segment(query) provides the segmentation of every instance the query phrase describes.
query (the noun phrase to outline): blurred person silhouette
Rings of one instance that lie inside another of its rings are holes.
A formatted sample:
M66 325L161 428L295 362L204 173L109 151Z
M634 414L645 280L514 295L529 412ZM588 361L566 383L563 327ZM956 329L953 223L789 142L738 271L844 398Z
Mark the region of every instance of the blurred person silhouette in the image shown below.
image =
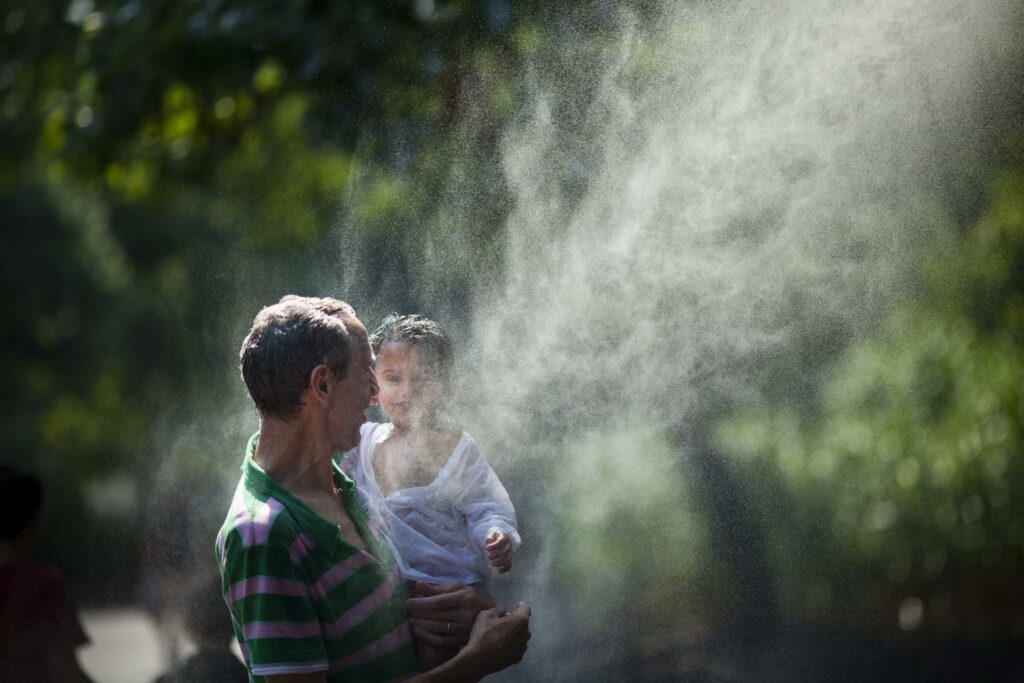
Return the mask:
M143 523L146 530L142 543L142 574L139 590L140 602L156 621L163 659L171 667L179 663L186 654L185 645L189 638L186 624L187 612L191 606L183 600L195 582L195 577L203 575L204 568L211 564L206 546L195 542L196 538L204 538L215 532L218 522L207 527L203 524L201 507L190 500L219 500L224 494L222 490L196 481L162 473L151 494L155 503L143 512ZM173 523L169 519L168 511L173 511Z
M246 683L250 680L245 666L230 649L233 632L230 614L225 608L221 592L221 582L219 574L203 573L200 579L195 581L188 593L188 601L184 606L184 624L185 634L197 648L197 652L157 679L155 683Z
M55 567L32 557L32 546L36 533L43 492L39 479L6 465L0 465L0 681L15 683L23 681L57 681L75 683L90 680L80 668L75 650L89 641L79 621L62 573Z

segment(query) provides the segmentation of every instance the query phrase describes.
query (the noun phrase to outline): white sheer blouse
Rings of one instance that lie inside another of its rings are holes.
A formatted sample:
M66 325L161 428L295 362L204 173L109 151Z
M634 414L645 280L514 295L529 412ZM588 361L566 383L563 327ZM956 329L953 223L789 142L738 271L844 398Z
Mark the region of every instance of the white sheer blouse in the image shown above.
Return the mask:
M372 463L375 447L391 433L393 424L367 423L362 426L360 445L345 454L343 464L354 480L371 525L388 540L404 579L436 583L489 584L491 573L484 547L485 539L491 528L503 531L517 548L521 542L516 527L515 513L507 492L471 437L465 432L434 480L427 486L401 489L384 496L376 480Z

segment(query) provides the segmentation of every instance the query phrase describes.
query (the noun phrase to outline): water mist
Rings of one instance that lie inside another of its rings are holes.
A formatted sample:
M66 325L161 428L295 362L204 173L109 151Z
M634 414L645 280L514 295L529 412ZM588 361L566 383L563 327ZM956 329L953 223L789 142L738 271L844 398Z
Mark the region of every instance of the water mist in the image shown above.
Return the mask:
M609 630L623 617L617 597L643 577L616 574L608 555L573 559L592 570L574 574L576 596L589 602L582 610L555 586L566 554L590 552L552 522L570 505L576 518L612 524L619 510L637 511L671 530L692 523L693 508L668 509L683 491L659 491L679 454L671 434L726 405L767 405L781 381L799 389L827 355L868 330L911 283L918 254L951 232L958 211L968 210L983 155L995 142L991 103L1007 87L1003 50L1020 24L1015 2L896 1L890 2L667 3L654 17L623 16L617 42L588 50L571 44L555 56L579 81L557 81L543 62L535 65L530 99L504 139L504 169L516 201L507 222L503 277L497 287L482 277L473 282L475 316L459 351L469 371L462 392L467 427L491 456L521 509L529 552L511 587L537 607L529 660L508 678L560 680L578 674L579 658L622 652L621 635ZM689 546L691 562L714 565L713 544L706 538ZM432 254L458 248L440 240Z

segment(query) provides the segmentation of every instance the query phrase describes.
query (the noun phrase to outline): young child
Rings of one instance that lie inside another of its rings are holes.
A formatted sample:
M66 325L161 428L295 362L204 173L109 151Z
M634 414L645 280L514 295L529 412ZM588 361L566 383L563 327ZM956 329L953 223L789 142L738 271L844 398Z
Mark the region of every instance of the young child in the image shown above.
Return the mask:
M404 579L439 584L454 582L487 587L493 569L501 574L511 569L514 550L520 543L514 511L507 492L469 434L448 427L443 413L451 390L454 367L450 341L438 324L420 315L390 315L369 338L376 357L375 369L380 389L379 404L392 422L363 424L360 445L345 455L345 462L355 481L371 522L389 540Z

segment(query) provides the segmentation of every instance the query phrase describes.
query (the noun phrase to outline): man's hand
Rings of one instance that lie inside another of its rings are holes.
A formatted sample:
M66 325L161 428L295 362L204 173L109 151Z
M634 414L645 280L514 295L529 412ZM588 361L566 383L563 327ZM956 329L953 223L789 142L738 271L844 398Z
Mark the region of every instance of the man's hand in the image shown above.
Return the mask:
M468 655L479 655L484 675L502 670L521 661L527 649L527 643L531 636L529 629L530 609L524 602L520 602L514 611L506 614L503 604L481 612L471 631L469 641L463 651Z
M513 545L510 538L503 532L497 529L492 529L488 534L485 540L485 547L488 558L489 564L493 567L500 573L506 573L512 568L513 549Z
M493 607L495 603L492 597L482 591L456 583L437 585L417 581L414 587L414 597L406 601L415 638L437 647L446 648L460 648L468 642L471 629L482 609Z
M453 658L431 671L422 674L411 680L421 683L464 683L478 681L487 675L504 669L522 660L527 648L527 643L531 635L529 630L530 608L524 603L520 603L514 611L506 614L503 604L481 611L473 625L467 644Z

